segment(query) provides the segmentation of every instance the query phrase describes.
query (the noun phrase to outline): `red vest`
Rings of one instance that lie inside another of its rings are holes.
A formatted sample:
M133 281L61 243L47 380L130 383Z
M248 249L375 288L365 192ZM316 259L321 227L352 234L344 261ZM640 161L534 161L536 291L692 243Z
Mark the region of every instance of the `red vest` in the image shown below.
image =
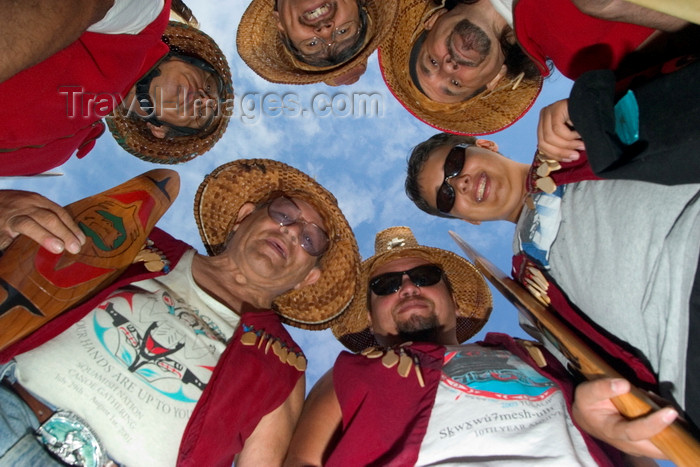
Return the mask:
M265 352L265 346L244 345L240 337L251 328L275 337L287 347L297 353L302 352L281 323L277 314L270 310L243 314L239 325L218 362L207 385L193 411L180 444L178 466L231 466L235 455L241 451L244 444L263 416L271 412L284 402L304 373L282 361L272 350ZM60 315L26 338L0 352L0 362L6 362L16 355L36 347L59 334L87 314L112 291L131 283L159 276L164 273L147 271L141 262L130 266L120 278L111 285L83 304ZM156 228L151 233L149 237L166 257L174 268L181 257L191 247Z
M152 68L170 49L160 40L168 22L171 0L166 0L163 10L156 19L139 34L102 34L85 32L72 44L40 63L17 74L0 85L0 175L29 175L43 172L64 164L77 149L79 157L83 157L93 148L96 139L104 132L105 126L101 120L115 108L134 84Z
M342 434L325 465L330 466L362 465L367 466L401 466L416 465L421 444L425 435L439 384L445 347L429 343L414 343L409 347L411 355L418 359L425 386L421 387L413 375L403 379L397 372L396 368L388 369L381 363L381 359L371 359L361 355L341 352L333 368L333 385L342 413ZM543 350L547 363L544 368L540 368L525 349L510 336L498 333L489 333L480 345L502 347L513 353L540 373L555 382L564 395L570 411L573 397L573 384L569 375L550 353ZM594 440L591 436L582 431L583 437L591 455L601 466L614 465L619 452Z

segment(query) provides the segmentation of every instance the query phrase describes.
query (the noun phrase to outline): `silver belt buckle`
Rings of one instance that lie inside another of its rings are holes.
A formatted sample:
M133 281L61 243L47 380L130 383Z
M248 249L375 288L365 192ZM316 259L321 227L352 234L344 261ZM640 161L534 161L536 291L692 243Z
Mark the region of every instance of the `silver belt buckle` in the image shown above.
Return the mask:
M73 413L66 411L57 411L44 423L38 429L36 435L39 441L54 455L69 465L91 467L99 467L108 463L109 459L97 437L83 420Z

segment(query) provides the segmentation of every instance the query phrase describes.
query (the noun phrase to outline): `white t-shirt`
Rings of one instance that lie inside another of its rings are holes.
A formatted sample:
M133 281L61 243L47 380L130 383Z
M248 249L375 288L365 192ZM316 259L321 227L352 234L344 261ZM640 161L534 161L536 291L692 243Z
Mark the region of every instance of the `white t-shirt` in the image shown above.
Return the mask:
M162 12L164 4L164 0L115 0L112 7L101 20L91 25L87 30L89 32L108 34L138 34L157 18L158 15Z
M560 204L539 202L553 197L549 196L536 197L536 213L525 207L518 222L514 243L515 253L524 250L544 264L553 278L571 301L600 326L637 349L646 357L661 382L673 382L672 393L682 407L685 401L685 366L687 345L689 298L696 271L700 249L700 184L668 186L629 180L582 181L564 185Z
M427 431L421 446L417 465L472 465L505 466L510 465L557 466L573 465L596 466L581 434L571 421L563 394L554 383L507 350L471 344L447 347L443 365L443 370Z
M170 274L150 280L135 283L129 288L115 291L104 302L62 334L36 349L17 356L17 378L26 389L58 408L72 411L86 421L97 434L109 454L116 462L129 466L175 466L180 441L189 418L220 357L239 322L239 316L208 295L195 284L191 271L194 250L189 250Z

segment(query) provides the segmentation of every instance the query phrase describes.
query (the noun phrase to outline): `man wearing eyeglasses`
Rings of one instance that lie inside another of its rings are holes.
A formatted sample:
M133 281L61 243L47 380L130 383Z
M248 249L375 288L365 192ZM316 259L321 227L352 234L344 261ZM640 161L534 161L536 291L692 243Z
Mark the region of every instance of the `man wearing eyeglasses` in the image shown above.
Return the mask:
M582 151L578 160L558 163L537 155L532 165L517 162L497 153L497 144L482 140L442 133L416 146L409 160L405 191L418 207L428 213L442 217L461 219L477 225L484 221L505 220L515 224L513 274L540 300L549 303L588 338L605 349L624 368L635 368L635 384L649 385L684 409L689 420L696 425L700 419L697 336L700 286L698 263L700 248L700 184L686 184L671 186L628 180L600 180L592 172Z
M354 293L359 256L353 234L334 197L310 177L283 163L257 158L224 164L206 177L195 196L195 216L208 256L155 228L139 256L146 264L133 264L116 282L85 303L65 313L0 353L0 374L5 378L0 388L0 463L15 465L54 465L50 451L68 463L73 458L97 458L97 466L111 459L122 465L232 465L279 465L283 459L304 399L306 358L281 323L320 330L344 309ZM42 443L33 437L38 428Z
M307 64L320 67L336 65L344 62L355 54L363 44L367 28L367 13L362 7L362 0L339 0L327 2L288 0L276 0L274 13L279 31L283 35L285 46L299 59Z
M501 334L488 334L485 342L463 343L483 327L491 311L491 295L483 278L468 261L448 251L419 245L407 227L394 227L376 234L375 255L363 262L358 290L347 312L331 327L337 339L357 354L342 352L331 369L310 392L292 441L285 465L425 465L475 463L482 465L580 465L616 465L614 457L572 423L567 403L572 396L572 385L565 370L540 346ZM593 412L590 402L601 395L592 390L612 386L613 381L581 385L573 411ZM638 454L637 448L649 443L617 444ZM658 414L648 422L660 428L666 425Z

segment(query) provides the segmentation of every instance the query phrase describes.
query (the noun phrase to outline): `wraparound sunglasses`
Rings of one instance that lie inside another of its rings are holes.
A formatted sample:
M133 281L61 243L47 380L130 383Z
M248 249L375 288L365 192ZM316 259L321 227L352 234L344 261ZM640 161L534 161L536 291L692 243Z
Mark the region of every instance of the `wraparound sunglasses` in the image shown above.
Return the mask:
M369 287L373 293L379 296L384 296L392 294L398 291L401 287L404 274L407 275L413 284L418 287L425 287L435 285L442 279L444 272L438 265L421 265L406 271L398 271L381 274L373 278L369 282Z

